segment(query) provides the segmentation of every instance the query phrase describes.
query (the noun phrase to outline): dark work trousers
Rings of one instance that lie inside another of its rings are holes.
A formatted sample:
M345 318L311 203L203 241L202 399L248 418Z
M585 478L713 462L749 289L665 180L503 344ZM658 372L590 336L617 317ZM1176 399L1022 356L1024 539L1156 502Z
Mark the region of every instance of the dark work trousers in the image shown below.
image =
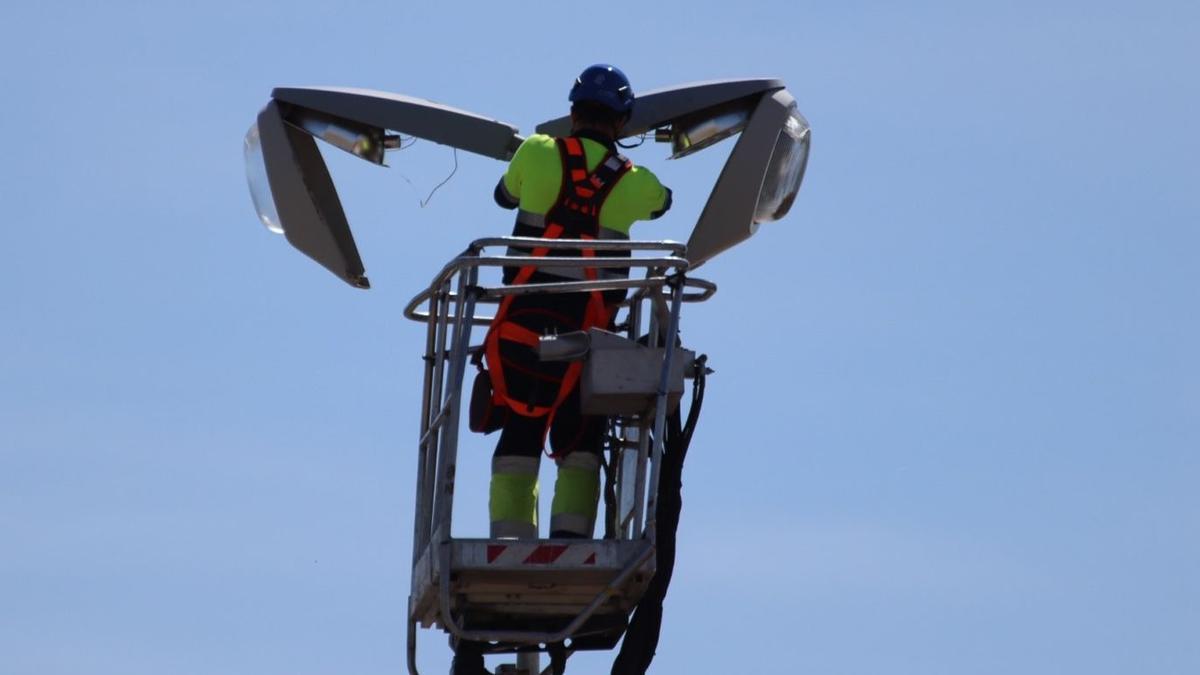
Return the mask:
M501 353L506 385L511 398L541 406L552 405L559 393L561 381L569 365L565 362L541 363L533 350L523 345L501 341ZM589 296L585 293L537 294L515 296L509 308L508 319L540 335L561 334L577 330L581 327ZM578 382L555 414L548 434L551 451L560 457L578 451L600 454L606 426L606 417L582 415L578 387ZM495 457L512 456L536 457L542 452L547 434L547 416L530 417L511 411L503 427L496 446ZM605 300L620 300L624 292L617 292L616 296L608 296Z

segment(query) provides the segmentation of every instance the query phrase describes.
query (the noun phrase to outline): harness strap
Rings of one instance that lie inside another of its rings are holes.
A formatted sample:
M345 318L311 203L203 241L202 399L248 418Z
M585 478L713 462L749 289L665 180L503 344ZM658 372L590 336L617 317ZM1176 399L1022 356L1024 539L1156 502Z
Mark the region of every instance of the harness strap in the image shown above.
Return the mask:
M595 240L600 235L599 212L608 196L619 180L633 165L628 159L609 151L592 172L587 171L587 160L583 145L577 137L557 138L563 173L559 196L543 221L545 226L540 236L546 239L573 238ZM542 440L543 444L558 410L577 384L582 372L583 362L571 361L559 382L559 388L552 403L547 406L534 405L527 401L517 401L509 395L500 353L500 340L505 340L536 349L539 337L535 332L512 321L509 315L515 296L509 295L502 299L485 340L485 350L493 386L493 403L507 406L512 412L530 417L547 417ZM601 292L590 291L579 329L584 330L597 326L607 326L611 317ZM536 265L527 265L520 268L510 285L526 284L539 269ZM530 257L547 257L552 250L545 246L533 248ZM598 280L597 268L586 266L583 270L586 280ZM595 258L595 249L584 248L580 250L580 257ZM579 216L567 217L560 210L564 209Z
M527 345L527 346L536 347L539 340L539 336L531 330L510 321L499 327L499 335L501 338Z

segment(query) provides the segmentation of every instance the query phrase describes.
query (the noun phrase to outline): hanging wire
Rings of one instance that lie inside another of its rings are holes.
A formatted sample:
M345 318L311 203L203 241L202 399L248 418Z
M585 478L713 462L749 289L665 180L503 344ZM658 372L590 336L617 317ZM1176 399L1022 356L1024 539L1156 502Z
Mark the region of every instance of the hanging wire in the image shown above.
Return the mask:
M436 192L443 186L450 181L457 171L458 167L457 154L457 148L452 148L454 164L453 168L449 175L432 189L427 197L419 203L422 209L429 203Z
M453 168L449 175L434 187L424 199L419 200L419 206L424 209L430 202L435 193L443 186L450 181L452 177L456 174L458 168L457 153L457 148L452 148L454 164ZM404 174L398 172L401 179L405 181L415 193L418 187ZM406 145L401 146L403 149L409 147L418 140L414 136L413 140Z
M385 151L391 151L407 149L413 145L417 139L415 136L406 136L402 134L384 135L384 147Z
M622 148L627 149L631 149L636 148L642 145L646 141L647 132L643 132L643 133L639 135L637 143L633 143L627 144L623 143L618 139L615 144Z

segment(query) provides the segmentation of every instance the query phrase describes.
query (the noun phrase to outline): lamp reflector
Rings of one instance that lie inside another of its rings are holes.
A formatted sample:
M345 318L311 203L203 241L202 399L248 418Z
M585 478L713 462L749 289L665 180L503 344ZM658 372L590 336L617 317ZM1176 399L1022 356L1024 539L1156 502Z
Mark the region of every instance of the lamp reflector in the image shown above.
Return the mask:
M744 130L749 119L751 109L744 106L741 106L698 119L686 120L675 123L672 130L672 152L671 159L678 159L713 145Z
M348 120L337 118L306 109L298 109L287 117L288 121L317 138L323 140L344 151L378 165L383 165L386 142L382 130L352 123Z

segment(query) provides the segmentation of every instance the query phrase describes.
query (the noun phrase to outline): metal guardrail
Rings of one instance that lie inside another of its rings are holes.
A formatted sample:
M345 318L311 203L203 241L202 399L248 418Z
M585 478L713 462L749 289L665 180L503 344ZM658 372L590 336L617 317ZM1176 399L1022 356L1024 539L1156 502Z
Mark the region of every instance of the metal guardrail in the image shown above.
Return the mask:
M433 315L418 308L426 303L456 275L467 269L536 266L552 273L554 269L574 269L591 268L612 269L628 268L632 277L634 269L646 269L645 278L614 279L523 284L518 286L475 287L477 303L497 303L503 296L539 293L559 293L622 290L646 291L663 288L671 277L667 273L681 274L687 271L686 245L671 241L547 239L524 237L493 237L474 240L465 251L447 264L434 278L429 287L412 298L403 311L403 317L426 324ZM545 248L552 250L574 250L586 248L601 252L618 251L624 252L663 251L671 254L665 257L589 257L480 256L486 248L500 247ZM716 293L716 285L705 280L685 277L683 281L685 288L697 289L693 293L684 292L683 303L703 302ZM474 326L489 325L494 316L473 316L469 319ZM457 302L462 299L452 289L447 296L448 301ZM638 299L636 295L620 304L627 307Z
M452 612L447 543L450 539L463 381L469 356L472 328L489 325L494 317L476 314L477 304L498 304L505 296L541 293L572 293L620 290L631 291L620 305L629 311L621 328L634 340L642 335L644 319L648 318L649 346L675 345L682 303L707 301L717 290L711 282L687 277L686 245L670 241L578 240L513 237L492 237L473 240L466 250L444 266L427 287L412 298L403 311L404 317L427 325L427 333L418 456L416 502L413 545L414 593L417 587L416 566L426 552L438 558L437 604L442 627L461 639L537 643L558 642L574 633L653 554L657 485L664 438L668 381L675 349L665 349L653 421L640 415L632 427L621 427L626 434L614 455L628 458L633 476L622 475L619 487L632 486L628 510L618 497L616 539L644 539L648 545L578 614L559 631L474 631L465 628ZM531 266L552 274L557 269L629 269L630 278L483 286L479 282L480 269ZM483 255L487 248L564 250L590 249L598 253L622 253L627 255L573 256ZM415 674L415 619L409 611L409 669Z

